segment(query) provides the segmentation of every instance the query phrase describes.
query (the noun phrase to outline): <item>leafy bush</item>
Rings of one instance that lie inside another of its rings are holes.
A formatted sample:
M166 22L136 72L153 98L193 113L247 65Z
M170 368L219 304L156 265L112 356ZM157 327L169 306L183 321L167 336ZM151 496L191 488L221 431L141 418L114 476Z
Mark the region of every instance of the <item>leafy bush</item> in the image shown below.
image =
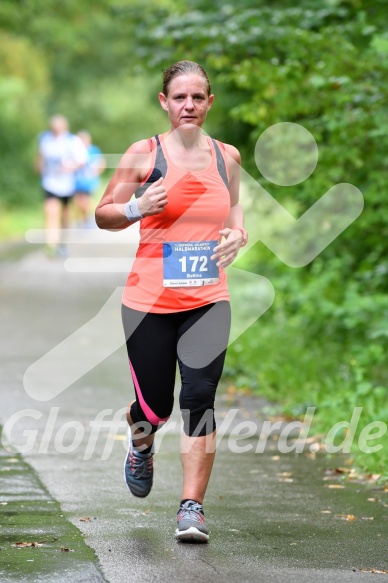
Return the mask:
M302 411L309 403L317 406L316 426L326 431L337 421L349 419L355 406L363 406L362 425L377 420L388 422L387 318L388 314L388 205L386 152L388 148L388 88L386 81L388 70L388 39L383 18L385 2L361 0L356 5L345 0L316 2L304 0L298 4L285 0L268 3L256 0L226 4L220 0L210 4L200 0L190 0L172 13L166 7L164 19L148 12L139 32L147 28L147 47L141 46L143 63L154 66L186 57L197 60L208 68L215 90L214 135L239 147L243 155L243 166L280 202L299 217L334 184L350 182L363 192L366 207L361 216L307 267L296 269L286 267L260 243L256 244L240 263L243 268L268 277L274 286L276 294L275 305L228 350L227 368L242 386L248 385L267 397L281 402L288 411ZM303 183L289 187L276 186L261 178L252 155L257 139L269 125L284 121L299 123L312 133L319 145L319 163L314 173ZM357 463L387 475L387 455L383 449L373 454L357 453ZM246 213L258 212L254 202ZM266 228L266 217L261 217L262 228Z
M34 173L33 166L35 151L36 137L44 122L44 97L48 87L48 75L45 58L28 40L4 33L0 33L0 155L1 159L0 172L0 202L4 205L22 206L38 200L39 193L37 177Z

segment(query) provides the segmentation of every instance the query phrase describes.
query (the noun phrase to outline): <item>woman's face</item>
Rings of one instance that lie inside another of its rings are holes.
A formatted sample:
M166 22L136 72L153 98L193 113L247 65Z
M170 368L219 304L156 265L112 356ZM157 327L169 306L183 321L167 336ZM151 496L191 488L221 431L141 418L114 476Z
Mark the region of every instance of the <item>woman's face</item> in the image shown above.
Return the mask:
M170 84L168 95L166 97L163 93L159 93L159 99L162 107L168 112L171 124L173 128L185 126L197 126L201 127L213 102L214 95L208 95L206 81L202 76L195 74L181 75L174 78Z

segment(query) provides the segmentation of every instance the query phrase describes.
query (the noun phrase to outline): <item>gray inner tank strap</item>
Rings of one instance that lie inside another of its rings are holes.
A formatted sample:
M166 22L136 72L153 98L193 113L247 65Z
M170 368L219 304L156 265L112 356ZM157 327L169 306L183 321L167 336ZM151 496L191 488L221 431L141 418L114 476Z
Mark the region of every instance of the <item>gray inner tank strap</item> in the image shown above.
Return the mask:
M137 189L134 194L136 198L139 198L151 184L157 181L161 176L165 177L167 172L167 162L162 149L159 138L159 135L155 135L156 143L157 144L156 151L155 165L151 173L146 182ZM227 189L229 185L225 161L217 142L212 138L211 138L215 151L218 171Z
M141 197L145 191L151 184L155 182L161 177L165 177L167 172L167 162L162 149L158 135L155 135L156 143L157 144L156 151L155 165L151 173L146 182L137 189L134 194L136 198Z
M212 138L211 139L216 153L217 165L218 171L224 183L227 188L229 187L229 183L227 173L226 167L225 160L220 149L216 140Z

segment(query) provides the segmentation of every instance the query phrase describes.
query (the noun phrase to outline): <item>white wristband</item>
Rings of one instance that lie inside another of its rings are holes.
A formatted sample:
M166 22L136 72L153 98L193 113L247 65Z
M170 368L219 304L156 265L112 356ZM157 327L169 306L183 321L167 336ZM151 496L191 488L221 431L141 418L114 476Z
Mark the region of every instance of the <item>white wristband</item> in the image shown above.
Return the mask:
M133 200L129 201L125 204L124 208L126 217L127 217L128 221L132 222L143 218L143 216L140 212L138 207L138 203L137 198Z

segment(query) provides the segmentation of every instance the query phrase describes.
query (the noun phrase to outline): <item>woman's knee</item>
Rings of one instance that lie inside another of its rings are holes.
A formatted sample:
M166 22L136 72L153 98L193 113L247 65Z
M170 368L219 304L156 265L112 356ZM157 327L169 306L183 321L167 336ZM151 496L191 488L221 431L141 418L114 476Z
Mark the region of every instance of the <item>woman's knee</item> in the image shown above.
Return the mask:
M201 383L200 386L193 387L189 390L182 389L180 397L180 406L182 415L184 432L190 436L202 436L212 433L215 429L214 406L216 387L207 383Z
M168 420L170 418L172 407L168 414L163 413L163 416L159 416L148 407L145 407L145 412L137 401L134 401L131 406L129 411L131 419L136 428L140 430L144 435L149 435L154 433L164 425Z

